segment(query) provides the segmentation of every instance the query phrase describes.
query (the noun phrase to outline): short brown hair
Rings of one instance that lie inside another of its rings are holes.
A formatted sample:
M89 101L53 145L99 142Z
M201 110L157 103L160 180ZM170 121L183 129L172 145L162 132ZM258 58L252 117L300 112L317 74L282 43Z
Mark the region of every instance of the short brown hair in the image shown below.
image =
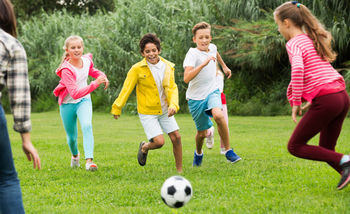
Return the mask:
M161 48L160 43L160 41L158 37L157 38L156 34L148 33L149 34L145 34L140 41L139 45L141 53L143 53L144 50L147 43L151 43L155 44L159 52Z
M16 19L12 4L10 0L0 0L0 28L4 30L6 32L10 34L14 37L17 37L16 28Z
M197 23L192 29L193 36L195 36L197 31L201 29L211 29L210 23L209 25L207 22L199 22L201 23Z

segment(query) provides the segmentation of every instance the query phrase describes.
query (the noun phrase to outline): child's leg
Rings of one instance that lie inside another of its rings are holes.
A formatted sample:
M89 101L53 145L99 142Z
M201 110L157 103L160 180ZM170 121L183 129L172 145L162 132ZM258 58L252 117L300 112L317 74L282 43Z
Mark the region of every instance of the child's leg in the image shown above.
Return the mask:
M222 109L225 121L226 121L227 127L229 123L228 118L227 106L228 105L224 104L222 105ZM220 148L225 148L224 145L224 143L221 137L220 138ZM229 131L229 128L228 129Z
M159 135L157 136L152 138L149 142L144 144L141 149L143 153L147 153L149 151L147 150L152 150L160 148L164 145L164 139L163 135Z
M200 131L198 130L195 138L196 142L196 153L198 154L202 154L202 150L204 139L205 137L206 139L207 131L208 130L204 130Z
M181 137L178 130L175 131L168 134L172 142L173 146L173 152L175 160L176 166L176 168L178 172L182 172L182 148Z
M348 98L344 99L343 93L337 93L319 97L314 100L310 108L300 121L294 131L289 141L288 146L289 152L295 156L306 159L321 161L324 161L328 163L338 171L340 170L339 168L341 157L342 159L343 154L333 151L340 131L344 115L344 111L348 109ZM307 145L307 142L318 133L322 131L323 132L320 141L320 146ZM323 131L336 121L336 127L333 127L333 130L328 130L331 134ZM347 99L347 103L343 101Z
M329 123L327 127L322 130L321 129L319 144L320 146L330 150L335 151L335 147L342 128L342 125L347 114L349 106L348 98L348 94L344 93L344 101L348 103L345 103L343 111L339 116ZM331 166L340 173L341 173L341 169L339 165L331 162L327 163Z
M221 109L219 108L213 108L212 111L213 117L215 121L217 124L218 130L220 137L220 139L222 139L224 146L225 150L229 150L230 149L229 138L228 126L223 113Z
M77 120L76 109L77 105L75 104L62 104L60 107L60 113L63 123L66 133L67 138L67 142L71 152L74 157L78 156L77 137Z
M93 159L94 144L94 140L92 126L92 104L90 99L83 99L79 104L78 102L77 116L78 116L82 131L83 135L83 143L85 158L86 159L90 161Z

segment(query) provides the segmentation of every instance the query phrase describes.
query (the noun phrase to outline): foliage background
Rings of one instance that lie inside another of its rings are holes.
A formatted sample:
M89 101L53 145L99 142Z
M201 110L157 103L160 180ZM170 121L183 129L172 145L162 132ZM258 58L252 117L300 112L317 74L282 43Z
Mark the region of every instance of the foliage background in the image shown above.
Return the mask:
M213 41L217 46L226 63L233 72L233 77L225 82L225 93L227 97L229 113L239 115L273 115L288 114L289 108L285 95L290 76L290 67L284 45L285 41L278 32L273 20L273 9L285 1L277 0L168 0L151 1L141 0L116 0L92 1L77 8L78 1L70 1L65 5L58 5L48 1L13 0L18 16L19 39L25 47L28 57L33 105L33 111L38 112L55 109L58 105L52 91L57 84L59 79L54 72L60 62L63 51L62 47L64 41L69 35L78 34L84 38L85 46L85 52L93 53L96 67L105 72L108 76L111 84L109 89L105 91L101 88L92 93L94 110L109 111L112 103L117 96L120 90L125 77L130 67L141 59L139 52L138 43L143 34L150 32L156 33L162 41L162 56L176 64L176 80L179 90L181 112L187 112L185 93L187 86L183 81L183 70L182 65L184 57L189 47L193 47L191 30L194 24L201 21L206 21L212 24ZM348 0L338 1L305 0L301 2L308 6L334 36L334 48L338 53L338 58L334 65L349 80L347 72L349 66L350 44L350 17L348 13L350 4ZM136 113L136 97L131 97L124 111L131 113ZM30 9L29 5L36 5L40 10ZM93 6L91 2L100 2ZM31 14L25 10L33 11L31 15L24 14Z

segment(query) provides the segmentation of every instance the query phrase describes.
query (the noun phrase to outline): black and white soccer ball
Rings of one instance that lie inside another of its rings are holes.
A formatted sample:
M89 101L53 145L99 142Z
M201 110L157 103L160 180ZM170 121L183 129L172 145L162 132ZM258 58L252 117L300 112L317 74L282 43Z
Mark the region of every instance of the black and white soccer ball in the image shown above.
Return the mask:
M173 208L179 208L185 205L191 198L193 193L191 184L188 180L181 176L173 176L169 178L163 183L161 190L161 197L164 203L170 207Z

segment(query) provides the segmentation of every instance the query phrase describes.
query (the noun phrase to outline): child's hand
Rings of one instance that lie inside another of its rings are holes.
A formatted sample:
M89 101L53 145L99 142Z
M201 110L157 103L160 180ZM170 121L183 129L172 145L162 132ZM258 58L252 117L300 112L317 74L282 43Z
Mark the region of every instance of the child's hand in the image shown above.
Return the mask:
M96 80L95 80L98 85L102 84L100 83L105 83L106 79L105 76L100 75L100 76L97 77Z
M311 106L311 103L310 102L306 102L306 103L302 108L301 107L302 111L308 110Z
M292 109L292 121L293 119L294 123L297 123L297 119L296 118L298 113L300 117L302 114L302 108L299 106L293 106Z
M105 84L104 90L106 90L107 89L109 85L109 81L107 77L105 77L105 79L104 86Z
M226 66L224 68L223 66L223 71L229 80L229 78L230 78L232 74L230 69Z
M120 116L121 115L113 115L114 119L118 119Z
M215 63L216 59L216 58L212 56L209 56L203 63L203 67L206 66L212 59Z
M168 117L170 117L176 114L176 110L172 108L168 108Z

